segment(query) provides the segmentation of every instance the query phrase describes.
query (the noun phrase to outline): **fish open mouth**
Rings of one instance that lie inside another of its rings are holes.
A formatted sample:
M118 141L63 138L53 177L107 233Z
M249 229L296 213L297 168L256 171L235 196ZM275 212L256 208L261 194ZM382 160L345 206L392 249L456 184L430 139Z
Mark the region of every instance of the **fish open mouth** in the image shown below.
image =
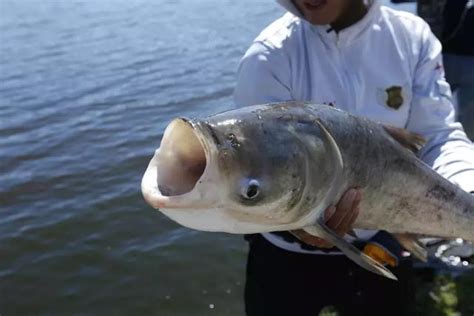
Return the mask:
M207 194L205 190L198 188L198 183L203 185L211 183L211 178L215 178L216 172L211 166L211 160L212 154L215 150L213 143L206 140L209 138L207 125L200 122L195 122L180 118L172 121L165 130L160 146L156 151L147 168L141 182L142 193L148 204L158 209L182 208L191 206L195 208L207 205L214 199L213 194Z
M191 123L184 119L176 119L169 124L164 133L156 160L158 170L157 179L158 189L163 196L172 196L181 195L190 192L203 174L206 166L206 157L204 148L195 131Z

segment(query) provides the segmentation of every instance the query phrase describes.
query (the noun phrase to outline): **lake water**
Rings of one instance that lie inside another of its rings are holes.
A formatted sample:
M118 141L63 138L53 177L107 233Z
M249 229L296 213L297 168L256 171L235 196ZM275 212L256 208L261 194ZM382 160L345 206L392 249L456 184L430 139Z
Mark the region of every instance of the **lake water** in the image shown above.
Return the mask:
M284 12L273 1L238 0L178 0L170 1L80 0L72 1L0 0L0 315L48 314L150 315L243 315L242 295L247 247L242 237L194 231L180 227L146 205L141 196L140 179L167 123L176 116L199 116L230 108L238 61L252 40L262 28Z

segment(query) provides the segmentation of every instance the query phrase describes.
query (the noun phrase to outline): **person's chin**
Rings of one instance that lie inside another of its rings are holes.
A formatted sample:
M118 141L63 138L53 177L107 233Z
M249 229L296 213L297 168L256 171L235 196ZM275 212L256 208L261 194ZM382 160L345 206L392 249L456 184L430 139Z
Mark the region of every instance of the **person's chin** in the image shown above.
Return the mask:
M312 24L315 25L326 25L331 23L331 20L326 17L328 16L312 15L310 16L305 16L306 20Z

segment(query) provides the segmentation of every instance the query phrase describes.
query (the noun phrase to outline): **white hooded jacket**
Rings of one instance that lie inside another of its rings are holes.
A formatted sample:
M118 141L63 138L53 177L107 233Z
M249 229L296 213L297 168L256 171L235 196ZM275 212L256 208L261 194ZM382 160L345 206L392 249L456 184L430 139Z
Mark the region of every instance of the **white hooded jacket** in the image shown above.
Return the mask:
M422 19L410 13L395 10L381 5L376 1L370 4L367 14L355 24L336 33L329 25L315 26L303 19L290 0L278 0L289 12L264 29L254 41L241 61L234 97L236 106L243 106L292 100L309 101L316 103L332 103L337 107L357 115L369 118L376 121L404 128L423 135L428 141L420 154L421 158L436 171L468 192L474 192L474 147L465 134L460 124L456 122L450 88L444 77L441 52L441 45ZM266 238L278 246L288 250L306 252L297 245L288 243L272 234L263 234ZM357 235L362 238L370 238L374 233L365 232Z

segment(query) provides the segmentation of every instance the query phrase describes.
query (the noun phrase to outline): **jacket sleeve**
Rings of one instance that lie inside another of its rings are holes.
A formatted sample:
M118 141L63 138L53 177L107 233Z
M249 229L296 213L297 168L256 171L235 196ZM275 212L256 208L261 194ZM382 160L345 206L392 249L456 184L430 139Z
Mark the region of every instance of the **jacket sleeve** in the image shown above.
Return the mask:
M455 115L450 88L444 77L441 52L442 46L425 23L422 33L422 43L416 68L414 73L412 105L407 128L422 135L427 139L427 143L420 153L421 158L437 172L468 192L474 192L474 146L467 137L460 123L455 121Z
M258 41L253 43L240 62L236 86L234 93L234 103L238 107L276 102L280 102L292 100L289 83L290 81L290 74L289 63L281 48L277 49L270 46L262 42Z

